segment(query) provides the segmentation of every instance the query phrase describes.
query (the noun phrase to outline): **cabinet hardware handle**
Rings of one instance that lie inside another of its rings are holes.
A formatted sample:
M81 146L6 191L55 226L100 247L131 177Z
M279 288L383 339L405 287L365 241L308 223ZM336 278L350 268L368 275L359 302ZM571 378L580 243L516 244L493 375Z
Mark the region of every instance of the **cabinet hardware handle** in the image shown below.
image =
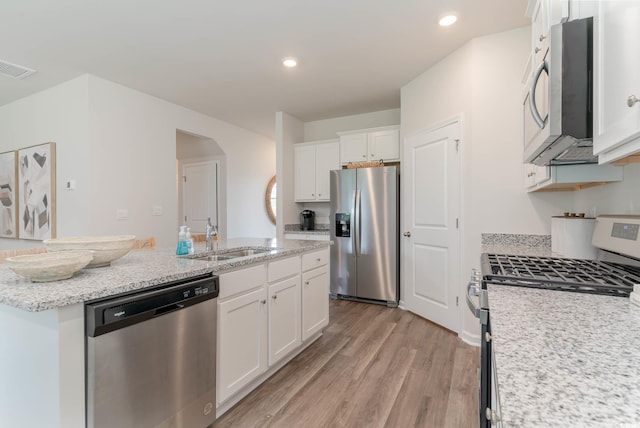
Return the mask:
M536 47L534 51L535 54L536 52L536 54L542 50L538 47Z
M545 36L541 34L539 37L539 41L541 42L547 38Z
M634 95L630 95L627 100L627 103L628 107L633 107L636 103L640 102L640 98L639 98Z
M273 295L272 298L274 300L278 299L277 298L277 295Z
M322 196L321 192L320 194L319 192L318 196Z
M309 286L307 285L309 285L309 281L305 281L305 285Z
M266 304L266 300L261 300L260 303L262 304Z
M366 155L364 154L361 156L364 158L366 158Z
M402 234L406 237L411 237L411 232L409 231L405 232Z
M316 261L319 262L322 260L319 258L317 258Z

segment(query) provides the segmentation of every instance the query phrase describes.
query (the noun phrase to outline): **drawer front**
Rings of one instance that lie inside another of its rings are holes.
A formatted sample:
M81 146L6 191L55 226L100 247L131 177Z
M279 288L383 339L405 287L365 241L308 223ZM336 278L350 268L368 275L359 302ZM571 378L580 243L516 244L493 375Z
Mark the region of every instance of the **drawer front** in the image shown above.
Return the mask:
M267 278L269 283L301 273L300 272L300 256L296 256L286 259L273 261L268 264L268 274Z
M322 266L327 265L329 257L328 248L324 249L307 254L303 254L302 259L302 270L306 271Z
M254 267L246 268L232 272L220 275L220 286L219 299L223 299L230 296L256 288L265 284L265 265L259 265Z

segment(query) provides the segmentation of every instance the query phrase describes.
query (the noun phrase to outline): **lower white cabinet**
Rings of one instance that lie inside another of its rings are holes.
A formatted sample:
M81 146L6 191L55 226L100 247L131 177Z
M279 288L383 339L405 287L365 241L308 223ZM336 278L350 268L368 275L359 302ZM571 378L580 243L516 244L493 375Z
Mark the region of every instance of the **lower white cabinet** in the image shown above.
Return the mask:
M217 382L217 402L221 403L255 379L267 369L267 289L263 286L258 289L218 302L218 359ZM225 283L221 281L221 289Z
M268 324L269 338L269 365L272 365L279 361L301 344L301 319L300 274L269 286L269 320Z
M328 325L329 317L328 306L329 302L328 251L328 247L287 258L281 258L220 275L220 293L218 301L217 386L218 417L272 374L306 346L304 342L318 335L324 327Z
M303 260L302 287L302 341L307 339L323 329L329 322L329 280L328 257L328 249L304 255Z

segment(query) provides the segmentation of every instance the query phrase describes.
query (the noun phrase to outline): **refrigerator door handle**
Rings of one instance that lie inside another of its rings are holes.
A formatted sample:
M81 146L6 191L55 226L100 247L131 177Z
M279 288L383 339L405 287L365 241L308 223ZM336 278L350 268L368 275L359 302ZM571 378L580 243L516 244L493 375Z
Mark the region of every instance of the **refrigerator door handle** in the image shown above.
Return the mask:
M354 215L355 221L354 228L356 232L354 237L355 249L355 254L359 255L361 251L361 191L356 189L355 194L355 217Z

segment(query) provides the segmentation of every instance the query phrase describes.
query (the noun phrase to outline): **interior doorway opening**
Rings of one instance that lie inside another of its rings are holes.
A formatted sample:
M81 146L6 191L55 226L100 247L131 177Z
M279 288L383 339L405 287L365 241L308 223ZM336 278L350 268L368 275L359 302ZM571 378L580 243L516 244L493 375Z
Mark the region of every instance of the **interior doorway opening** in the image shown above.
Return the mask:
M178 226L185 225L191 228L192 234L204 233L207 218L211 218L212 223L217 225L219 235L223 238L227 237L226 216L226 154L213 139L181 130L176 130L176 183L178 199L177 203L178 213Z

